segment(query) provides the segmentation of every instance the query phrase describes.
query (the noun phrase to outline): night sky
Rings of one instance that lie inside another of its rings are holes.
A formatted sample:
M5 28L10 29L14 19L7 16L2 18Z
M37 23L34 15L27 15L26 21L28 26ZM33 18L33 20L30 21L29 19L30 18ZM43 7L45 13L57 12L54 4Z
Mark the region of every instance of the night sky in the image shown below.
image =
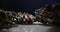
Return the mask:
M15 12L20 11L27 12L33 14L34 14L34 12L35 10L45 6L46 4L51 5L55 4L60 3L60 0L0 0L0 8L6 10L17 11Z

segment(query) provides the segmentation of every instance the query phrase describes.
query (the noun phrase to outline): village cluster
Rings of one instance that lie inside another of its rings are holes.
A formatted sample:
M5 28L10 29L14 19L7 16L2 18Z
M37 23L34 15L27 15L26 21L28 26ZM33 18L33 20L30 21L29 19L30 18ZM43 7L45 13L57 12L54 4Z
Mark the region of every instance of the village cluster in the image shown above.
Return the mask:
M18 13L13 11L9 11L1 10L0 8L0 29L5 28L11 27L12 25L17 24L33 24L35 22L40 22L44 24L48 24L51 25L57 23L59 24L60 22L60 8L59 10L60 5L53 5L51 6L41 7L40 9L36 9L34 13L35 13L35 16L34 16L31 14L23 12L18 12Z

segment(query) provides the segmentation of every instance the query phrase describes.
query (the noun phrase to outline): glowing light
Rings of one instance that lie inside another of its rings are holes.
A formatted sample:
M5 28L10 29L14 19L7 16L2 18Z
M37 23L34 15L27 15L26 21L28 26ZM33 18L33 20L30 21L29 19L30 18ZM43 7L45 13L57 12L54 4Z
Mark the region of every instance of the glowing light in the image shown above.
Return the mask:
M26 14L25 17L26 18L28 18Z

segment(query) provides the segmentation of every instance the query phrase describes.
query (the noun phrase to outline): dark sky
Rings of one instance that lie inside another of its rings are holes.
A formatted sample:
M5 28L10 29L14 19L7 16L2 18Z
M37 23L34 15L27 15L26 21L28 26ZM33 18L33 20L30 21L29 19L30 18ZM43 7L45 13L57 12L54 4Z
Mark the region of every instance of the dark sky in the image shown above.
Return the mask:
M43 7L47 4L50 5L58 3L60 3L60 0L0 0L1 4L0 2L0 8L4 9L5 10L10 10L17 11L21 11L30 13L34 14L32 13L36 10L35 9L41 8L39 7Z

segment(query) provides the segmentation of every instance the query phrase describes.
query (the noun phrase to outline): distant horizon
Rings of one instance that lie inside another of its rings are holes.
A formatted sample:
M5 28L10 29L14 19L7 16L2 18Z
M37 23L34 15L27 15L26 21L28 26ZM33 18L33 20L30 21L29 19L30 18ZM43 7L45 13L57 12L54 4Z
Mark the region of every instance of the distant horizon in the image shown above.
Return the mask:
M17 11L15 12L20 11L27 12L33 14L34 14L34 12L35 10L45 6L46 4L49 5L58 4L59 3L60 5L60 0L1 0L0 3L1 4L0 7L1 9L11 11Z

